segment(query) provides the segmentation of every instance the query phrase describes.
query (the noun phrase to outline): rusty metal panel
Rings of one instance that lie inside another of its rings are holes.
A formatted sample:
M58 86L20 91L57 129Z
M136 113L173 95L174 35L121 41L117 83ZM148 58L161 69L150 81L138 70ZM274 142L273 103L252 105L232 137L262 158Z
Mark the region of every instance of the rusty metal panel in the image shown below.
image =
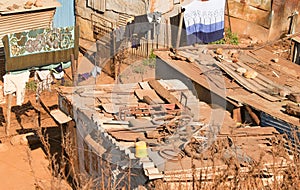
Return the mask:
M288 138L292 143L293 145L297 145L299 149L300 147L298 140L300 139L300 132L298 127L293 125L286 122L263 112L262 111L260 115L261 119L261 125L262 127L267 126L271 126L275 128L276 130L282 134L286 134Z
M235 0L235 1L240 3L243 4L247 5L251 7L254 7L262 10L271 11L272 5L272 0Z
M269 6L268 10L264 10L260 7L256 7L258 6L254 4L255 0L252 0L253 4L252 5L247 3L242 3L238 2L235 0L228 0L228 4L229 14L230 16L236 18L250 22L255 23L266 28L270 28L271 24L271 5L265 5L266 7Z
M103 12L105 12L106 8L106 0L88 0L88 6L96 10Z
M21 32L27 30L42 28L47 28L51 27L52 23L53 16L54 14L55 8L53 9L45 10L41 11L29 12L22 12L14 14L10 14L2 15L0 17L0 47L3 47L2 38L7 34Z
M58 98L58 102L59 108L61 111L67 115L70 115L68 116L74 117L73 105L72 104L68 99L67 97L62 95L63 94L59 94Z

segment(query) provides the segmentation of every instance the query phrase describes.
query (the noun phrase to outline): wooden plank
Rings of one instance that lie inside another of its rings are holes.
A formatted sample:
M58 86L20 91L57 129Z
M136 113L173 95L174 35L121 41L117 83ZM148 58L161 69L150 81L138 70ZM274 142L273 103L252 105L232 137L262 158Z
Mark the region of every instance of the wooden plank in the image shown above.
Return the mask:
M181 109L184 108L178 100L177 98L176 98L167 90L156 80L151 80L148 82L151 87L155 90L158 95L167 101L171 104L174 103L177 107Z
M286 105L286 112L289 114L300 118L300 107L296 105L289 103Z
M250 107L246 105L245 107L247 111L251 117L255 122L257 125L260 125L260 120L256 114L254 113Z
M102 106L105 112L114 114L119 112L119 108L123 106L119 105L117 105L112 103L108 103L106 104L102 104Z
M296 103L300 103L300 93L291 93L289 97L290 100Z
M162 104L165 102L156 94L155 90L149 89L145 90L141 89L137 89L136 91L135 89L135 94L136 94L139 100L143 100L145 96L147 96L153 101L157 104Z
M276 88L284 90L284 89L289 90L288 88L275 83L271 80L263 75L259 74L255 79L256 81L265 86L269 86L276 87ZM237 62L236 64L248 70L253 70L252 68L245 64L241 62Z
M220 62L216 62L217 65L229 75L233 78L241 85L246 89L259 95L264 98L268 99L268 100L273 102L278 101L281 99L274 97L270 95L260 91L246 79L238 74L234 71L226 66L226 64Z
M143 96L143 100L141 100L149 105L153 105L158 104L156 102L152 100L149 96Z
M233 119L235 122L242 123L241 110L241 108L239 107L234 109L233 110Z
M123 141L129 141L134 142L138 140L136 139L145 139L144 133L142 132L134 132L130 130L116 131L111 130L107 130L107 132L115 138L115 139Z
M52 110L51 109L50 114L55 120L61 124L67 123L68 122L72 120L72 118L68 116L58 109L54 109L56 110Z
M140 82L138 83L142 90L143 89L151 89L151 88L148 83L149 82Z

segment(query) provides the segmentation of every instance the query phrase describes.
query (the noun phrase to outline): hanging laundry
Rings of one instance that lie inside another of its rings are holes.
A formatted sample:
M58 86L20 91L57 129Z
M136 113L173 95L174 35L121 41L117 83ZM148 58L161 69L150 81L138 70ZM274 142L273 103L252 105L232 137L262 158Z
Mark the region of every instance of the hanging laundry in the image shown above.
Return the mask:
M121 27L116 28L114 31L116 39L116 42L119 42L123 40L124 38L125 31L125 27L123 26L119 26Z
M100 67L96 66L92 69L91 74L95 79L97 75L97 74L101 74L101 70L102 70Z
M53 81L53 78L50 71L48 70L43 70L39 71L36 71L34 77L35 80L37 84L36 98L38 99L39 98L42 91L46 90L51 91L51 85Z
M154 31L153 35L156 34L154 35L159 35L160 31L160 26L162 14L161 13L156 11L156 12L151 13L147 14L148 21L151 23L152 21L154 24ZM153 40L153 37L152 38Z
M96 77L99 73L100 75L102 70L99 66L95 66L90 72L82 73L83 74L78 74L78 78L79 82L81 82L88 79L88 78L92 77L96 78Z
M224 36L224 20L225 0L211 0L207 1L194 1L186 6L182 7L185 9L184 14L184 20L186 28L187 40L187 44L190 45L197 43L208 43L216 41L222 39Z
M64 79L64 72L62 64L60 63L58 66L53 69L52 68L52 73L55 79L60 80L61 80L61 84L64 85L65 80Z
M143 15L135 16L133 21L129 22L126 27L125 30L124 36L131 41L132 45L132 48L138 48L140 45L140 39L143 37L148 38L148 32L151 31L151 37L152 41L154 39L154 35L158 35L160 27L159 27L161 19L161 13L159 12L155 12L153 13L145 14Z
M4 81L4 95L11 94L16 94L16 104L21 106L24 101L25 91L27 81L28 83L30 72L27 70L25 71L17 74L12 72L9 74L5 74L3 77Z

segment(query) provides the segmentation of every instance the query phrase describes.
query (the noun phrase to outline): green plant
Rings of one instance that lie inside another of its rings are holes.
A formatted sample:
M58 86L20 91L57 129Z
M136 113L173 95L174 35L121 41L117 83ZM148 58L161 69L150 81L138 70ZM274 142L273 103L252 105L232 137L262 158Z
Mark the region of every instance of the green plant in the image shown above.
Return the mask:
M210 43L213 44L227 44L238 45L239 43L238 35L235 33L233 33L229 28L225 30L225 34L224 38L217 41Z
M36 91L37 87L37 83L36 82L32 80L32 81L27 82L26 85L26 89L32 91Z
M150 68L154 68L156 63L156 56L153 52L153 50L152 50L149 56L147 56L149 57L143 60L143 65L145 66L149 66Z
M145 71L144 67L139 65L138 65L134 67L133 70L134 73L143 74Z
M228 44L238 45L239 43L238 39L238 35L235 33L234 33L229 29L227 29L225 34L225 38L227 39L226 41L230 43Z

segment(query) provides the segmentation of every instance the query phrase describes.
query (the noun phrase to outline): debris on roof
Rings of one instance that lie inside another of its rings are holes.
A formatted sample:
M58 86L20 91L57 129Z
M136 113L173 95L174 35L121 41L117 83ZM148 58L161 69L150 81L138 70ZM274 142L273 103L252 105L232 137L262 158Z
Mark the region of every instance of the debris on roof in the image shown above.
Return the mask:
M41 9L39 8L55 7L60 6L60 4L58 1L54 0L4 0L0 2L0 12L9 12L30 10Z
M192 180L191 173L185 172L195 168L197 172L212 167L221 172L228 170L226 164L236 158L236 162L246 173L251 167L259 162L262 166L263 170L273 175L269 165L273 160L270 151L273 141L277 139L278 132L272 127L238 127L227 111L219 108L211 108L208 104L199 101L191 91L180 80L152 80L144 83L101 85L91 87L81 86L74 90L73 87L60 87L59 91L60 97L60 109L65 110L66 114L71 115L76 122L76 128L82 136L80 139L86 139L87 135L94 145L101 139L102 152L97 152L101 157L107 146L111 152L114 148L122 158L124 154L133 160L138 159L145 174L149 180L160 179L167 181L179 181ZM144 101L143 90L151 91L150 102ZM193 99L192 104L186 103L179 97L187 93L187 99ZM136 147L139 141L146 142L145 152L138 152L144 147ZM285 163L277 168L285 167L287 163L286 158L279 158L276 163ZM222 123L217 123L213 121L217 112L221 118L223 116ZM210 180L215 171L208 171L204 180ZM118 161L116 156L114 162L124 162L124 158ZM189 106L194 107L192 112ZM161 102L153 104L153 102Z

